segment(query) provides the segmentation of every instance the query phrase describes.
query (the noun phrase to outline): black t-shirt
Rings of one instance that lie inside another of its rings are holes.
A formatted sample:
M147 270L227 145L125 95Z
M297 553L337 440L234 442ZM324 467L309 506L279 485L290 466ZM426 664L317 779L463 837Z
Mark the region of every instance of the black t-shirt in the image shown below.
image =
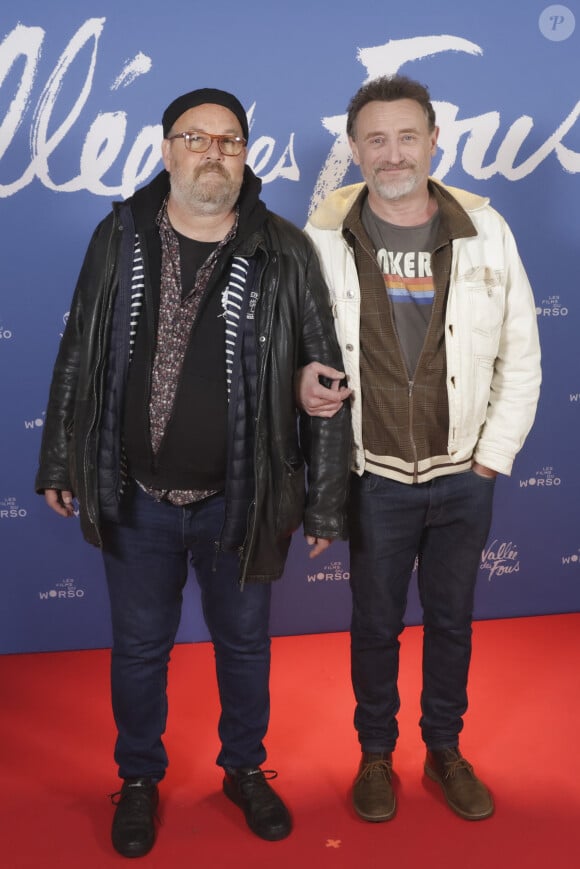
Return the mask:
M149 409L151 374L154 355L152 336L155 332L159 305L158 288L153 300L154 317L148 316L144 310L140 316L127 386L124 421L124 440L130 475L146 485L163 490L172 489L189 490L222 489L225 484L227 435L227 388L225 366L224 332L225 326L221 298L228 279L228 262L218 261L198 310L185 355L172 411L157 456L152 454L149 424ZM193 290L197 271L218 243L199 242L179 235L182 299Z

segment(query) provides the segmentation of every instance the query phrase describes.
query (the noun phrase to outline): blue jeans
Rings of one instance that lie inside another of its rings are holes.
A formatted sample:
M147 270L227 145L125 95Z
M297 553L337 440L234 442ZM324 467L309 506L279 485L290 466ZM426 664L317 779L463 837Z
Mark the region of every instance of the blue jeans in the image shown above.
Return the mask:
M397 684L399 664L399 637L403 630L409 583L415 562L418 558L418 585L423 614L423 678L420 725L424 742L432 750L457 746L467 704L467 682L470 659L474 591L481 555L490 529L494 482L469 471L419 484L405 484L367 473L353 478L350 506L350 560L353 607L351 630L351 673L356 701L355 724L363 752L393 751L398 735L397 715L400 704Z
M190 559L200 586L204 617L214 645L221 711L218 728L221 744L217 763L225 768L258 767L267 756L262 742L269 722L269 681L270 659L269 619L271 590L269 584L239 586L239 556L235 553L216 551L224 518L224 498L220 494L184 508L157 501L135 486L127 493L120 523L105 525L103 553L111 606L113 637L111 665L112 705L118 732L115 755L121 778L147 776L159 781L164 776L168 760L162 740L167 718L167 667L180 620L183 591ZM191 685L195 692L195 673L191 673Z

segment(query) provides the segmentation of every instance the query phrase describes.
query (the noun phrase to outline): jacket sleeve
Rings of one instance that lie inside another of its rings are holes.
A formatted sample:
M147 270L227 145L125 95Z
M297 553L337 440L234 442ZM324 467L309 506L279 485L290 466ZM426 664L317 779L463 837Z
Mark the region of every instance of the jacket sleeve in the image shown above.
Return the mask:
M74 293L66 326L62 337L53 371L40 451L39 466L34 487L38 493L43 493L45 489L71 490L75 494L74 467L75 462L73 434L76 404L83 398L77 394L83 354L83 344L86 340L85 324L90 321L86 316L87 288L90 283L90 277L102 256L100 240L106 221L103 221L95 231L87 250Z
M491 382L486 418L474 454L474 460L503 474L510 474L514 460L532 426L535 416L541 382L540 349L535 302L531 288L510 229L502 218L505 271L505 307L498 352L495 361Z
M301 444L308 467L308 493L303 524L305 534L317 537L334 538L345 538L347 534L346 512L351 462L351 426L349 402L344 402L341 410L330 419L313 417L301 412L300 419ZM316 360L343 371L342 359L335 333L328 290L323 278L317 256L308 240L310 251L306 265L306 289L304 309L300 366Z

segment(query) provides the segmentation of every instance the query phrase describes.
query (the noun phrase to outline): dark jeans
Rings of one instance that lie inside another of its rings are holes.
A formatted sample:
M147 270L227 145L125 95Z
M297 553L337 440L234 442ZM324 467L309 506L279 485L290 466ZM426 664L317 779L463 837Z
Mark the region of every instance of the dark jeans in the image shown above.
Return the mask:
M350 509L350 560L353 609L351 632L351 661L353 686L356 699L355 724L363 752L393 751L398 735L397 715L400 703L397 685L399 664L399 637L403 629L409 583L416 558L418 562L418 585L423 614L423 681L420 724L423 739L430 750L457 746L463 716L467 707L467 682L471 651L471 626L475 585L481 556L491 523L494 482L468 472L441 477L430 482L408 485L367 473L353 479Z
M193 505L179 507L166 502L158 502L135 486L127 496L120 523L105 526L104 557L111 606L113 633L111 672L113 710L118 731L115 754L121 778L147 776L160 780L164 776L168 758L162 741L167 716L167 667L180 620L183 588L186 582L189 557L200 586L204 617L214 645L218 685L222 710L218 727L222 746L216 763L233 768L260 766L266 755L263 743L269 720L270 639L269 635L270 585L247 584L241 591L238 583L239 559L236 553L217 552L217 544L224 519L224 498L218 495ZM196 677L191 673L191 690L196 692Z

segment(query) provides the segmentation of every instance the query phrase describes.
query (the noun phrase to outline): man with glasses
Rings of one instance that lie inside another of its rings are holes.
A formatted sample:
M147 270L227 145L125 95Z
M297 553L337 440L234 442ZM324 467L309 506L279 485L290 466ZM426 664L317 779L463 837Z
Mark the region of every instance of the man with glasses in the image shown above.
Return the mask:
M112 828L113 845L124 857L144 856L154 844L159 781L164 777L168 758L162 741L167 715L167 668L180 618L182 595L189 559L201 589L203 612L214 646L221 707L218 764L224 769L223 790L243 811L252 831L266 840L279 840L291 833L291 815L267 781L277 773L260 770L266 756L263 742L269 721L270 585L283 571L292 533L302 523L314 556L343 534L350 445L349 408L332 419L302 418L299 429L292 385L297 367L315 360L339 369L341 363L326 290L312 245L301 231L268 210L260 198L261 182L245 164L248 124L242 104L228 92L206 88L181 95L163 114L162 154L165 170L112 212L95 230L85 258L53 374L36 486L59 516L73 515L73 496L78 500L82 530L88 541L102 548L112 611L112 704L118 732L115 754L122 783ZM305 492L305 460L308 465L308 488Z

